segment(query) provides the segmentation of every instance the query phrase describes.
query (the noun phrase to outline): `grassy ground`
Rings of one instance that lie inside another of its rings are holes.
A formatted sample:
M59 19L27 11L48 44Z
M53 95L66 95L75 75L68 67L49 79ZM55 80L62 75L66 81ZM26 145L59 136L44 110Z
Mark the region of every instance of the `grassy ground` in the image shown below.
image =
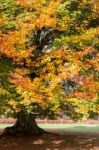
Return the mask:
M56 130L58 131L59 129L61 132L65 132L63 131L68 132L76 132L87 133L85 132L94 133L99 133L99 125L97 124L37 124L42 128L43 128L47 130L51 130L49 129L57 131ZM0 124L0 129L4 129L6 127L14 125L12 124Z
M58 133L58 135L48 134L44 134L38 137L8 137L0 139L0 150L99 150L99 135L95 132L99 130L99 126L88 125L84 127L83 125L78 126L71 125L73 126L62 125L64 126L56 125L57 126L49 124L43 125L45 124L40 124L41 127L45 128L45 130L48 130L52 132ZM0 130L2 130L4 126L1 125L2 129ZM92 132L85 132L88 131L94 131L91 133ZM83 132L81 132L82 130L83 128ZM9 125L4 125L7 126ZM86 131L85 130L86 128Z

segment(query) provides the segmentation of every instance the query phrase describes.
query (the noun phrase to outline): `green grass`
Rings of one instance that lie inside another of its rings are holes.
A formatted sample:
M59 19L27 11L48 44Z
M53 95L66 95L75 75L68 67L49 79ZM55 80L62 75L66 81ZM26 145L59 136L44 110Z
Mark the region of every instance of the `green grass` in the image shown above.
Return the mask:
M64 131L77 132L91 132L89 133L95 132L99 132L99 125L97 124L39 124L40 127L44 129L56 129L57 130L58 129L63 131L64 129ZM3 128L11 126L14 124L0 124L0 129L5 129Z
M99 125L97 124L40 124L39 126L45 129L59 129L63 131L64 129L64 131L77 132L92 132L90 133L95 132L99 132Z
M4 129L5 127L9 127L13 125L14 124L0 124L0 129Z

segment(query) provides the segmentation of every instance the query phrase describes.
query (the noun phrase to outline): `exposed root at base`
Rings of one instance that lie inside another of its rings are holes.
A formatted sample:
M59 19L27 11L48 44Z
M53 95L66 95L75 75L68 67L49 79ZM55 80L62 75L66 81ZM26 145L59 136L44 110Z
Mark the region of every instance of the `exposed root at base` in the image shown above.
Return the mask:
M5 128L3 132L0 136L0 138L8 136L12 136L16 137L21 136L39 136L43 134L44 133L45 133L47 132L42 129L38 127L38 129L30 131L31 130L26 130L21 128L17 128L14 126L11 127L9 127Z

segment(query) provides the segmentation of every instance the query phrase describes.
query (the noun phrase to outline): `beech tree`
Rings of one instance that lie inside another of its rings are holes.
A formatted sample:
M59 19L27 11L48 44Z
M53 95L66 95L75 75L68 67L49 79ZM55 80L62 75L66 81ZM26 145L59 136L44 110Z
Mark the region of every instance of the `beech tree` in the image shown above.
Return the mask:
M61 114L64 115L64 114L74 119L84 119L95 115L99 113L99 41L99 12L96 6L93 1L89 0L20 0L2 0L0 3L0 12L1 10L0 19L0 81L0 115L11 116L17 118L17 120L14 126L6 129L4 133L10 133L14 134L21 133L26 133L36 135L43 133L43 130L38 127L35 121L36 116L43 117L54 118Z

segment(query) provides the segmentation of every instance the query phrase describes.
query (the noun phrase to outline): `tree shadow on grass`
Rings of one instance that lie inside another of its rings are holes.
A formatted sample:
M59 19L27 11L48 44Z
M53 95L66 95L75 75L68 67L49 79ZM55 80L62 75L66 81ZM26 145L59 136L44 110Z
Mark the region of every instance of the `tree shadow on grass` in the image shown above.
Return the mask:
M10 137L12 136L5 137L1 139L0 140L0 150L99 150L99 137L86 137L75 135L66 135L64 136L60 135L48 134L44 134L38 137L26 137L28 136L20 137Z

